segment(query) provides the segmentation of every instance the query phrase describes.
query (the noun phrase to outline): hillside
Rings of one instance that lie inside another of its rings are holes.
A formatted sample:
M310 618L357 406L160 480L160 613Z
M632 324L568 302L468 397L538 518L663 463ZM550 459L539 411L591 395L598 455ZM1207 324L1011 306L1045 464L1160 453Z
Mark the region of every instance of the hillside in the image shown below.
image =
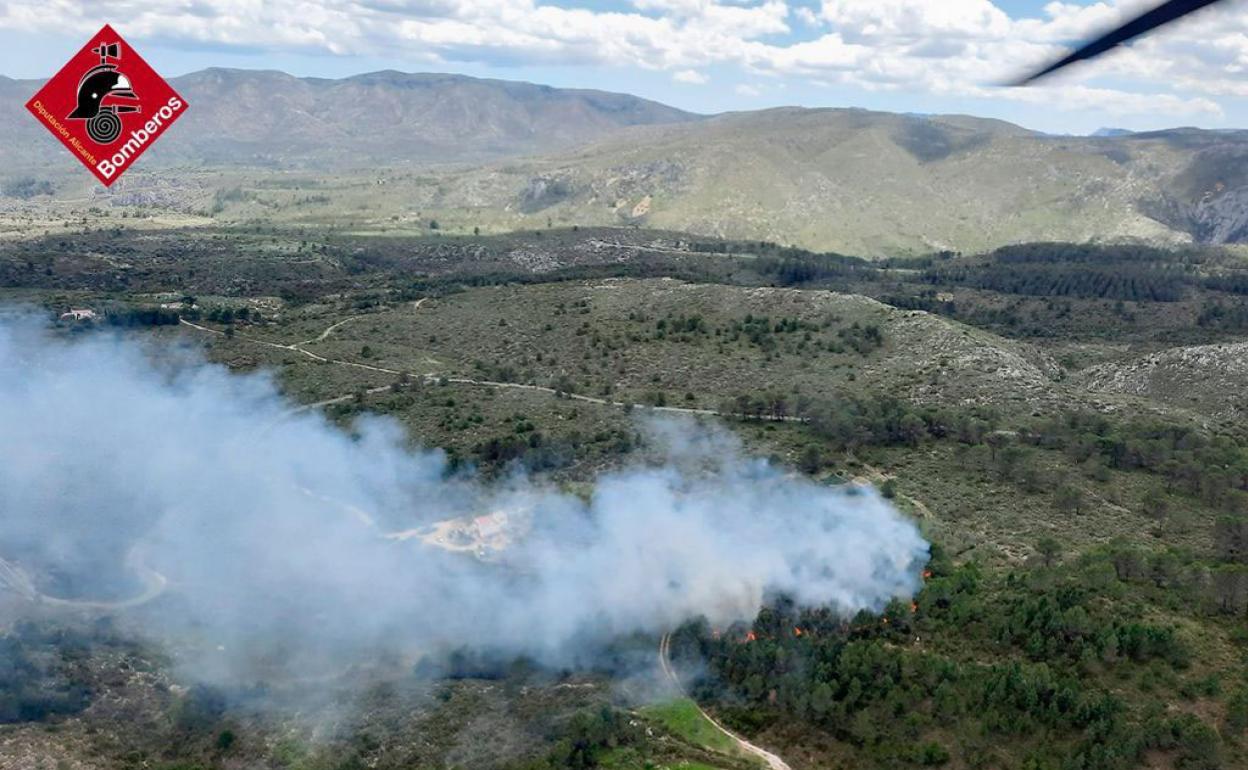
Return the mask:
M293 77L284 73L212 69L172 79L194 108L124 180L107 192L94 187L20 107L38 83L0 78L0 131L13 138L0 152L6 168L4 205L53 230L69 219L94 219L102 202L110 209L144 205L144 216L171 212L183 224L187 214L232 223L256 220L366 232L429 232L433 220L444 233L497 232L564 225L663 228L706 236L771 241L865 256L984 250L1022 242L1238 243L1248 239L1248 132L1186 130L1079 137L1044 135L999 121L962 116L901 115L850 109L785 108L702 117L631 96L448 75L379 72L337 80ZM52 183L52 197L29 185L13 193L14 184L28 178Z
M443 197L447 208L483 205L499 213L497 225L514 228L535 220L586 224L625 223L745 239L762 239L860 255L926 252L936 250L974 251L1017 242L1046 240L1095 241L1141 239L1153 242L1236 242L1245 238L1248 141L1241 135L1190 130L1100 138L1050 137L1004 123L963 117L918 117L850 110L814 110L790 108L719 116L700 123L631 131L567 155L458 176Z
M173 164L330 168L363 167L375 163L439 163L479 161L568 148L605 135L623 126L691 120L695 115L629 95L587 90L558 89L534 84L439 74L409 74L386 70L342 79L300 78L276 71L251 71L214 68L169 79L192 106L185 119L145 159L149 166ZM0 78L0 130L12 140L0 149L0 159L8 168L21 167L28 158L48 155L58 146L21 108L40 83Z
M199 625L165 631L159 620L187 605L193 581L170 579L164 593L100 597L101 572L146 562L59 563L46 538L0 537L0 765L22 769L129 770L139 762L160 770L470 767L485 770L751 770L702 712L796 768L1031 767L1243 767L1248 753L1248 691L1242 680L1248 589L1248 446L1239 412L1219 411L1216 392L1243 392L1243 258L1228 250L1037 244L973 256L871 261L642 229L540 229L501 236L418 237L264 226L159 229L151 224L0 240L0 301L46 315L55 339L138 342L162 371L200 355L238 374L266 372L293 403L279 419L249 418L244 435L278 433L304 419L362 448L378 416L394 422L394 440L439 449L436 476L458 485L474 477L593 499L600 480L623 468L654 470L663 453L646 426L712 424L744 445L751 473L780 474L813 490L873 486L912 520L933 547L918 592L854 617L779 597L735 626L672 622L671 633L622 635L577 666L479 653L471 647L404 654L417 620L345 656L308 654L308 635L282 633L271 645ZM329 507L348 543L362 521L397 525L426 503ZM233 516L263 519L268 503L221 505L214 494L197 551ZM109 394L106 377L53 392L58 411L82 391L95 411ZM298 540L306 533L327 498L298 495ZM381 478L404 472L384 461L343 465L343 472ZM165 425L163 434L201 459L212 444ZM692 702L653 681L673 666ZM217 464L261 475L230 453L195 469L209 474ZM649 497L631 495L627 515L645 523ZM237 660L239 676L200 677L199 658L210 672ZM386 606L370 578L366 613L377 617ZM164 465L180 455L143 444L139 453ZM55 320L68 308L93 308L94 321ZM751 506L762 532L783 518ZM6 468L21 470L32 455L24 442ZM663 538L683 538L683 528L643 527ZM550 614L535 612L524 632L550 625ZM458 577L464 564L436 562ZM320 576L333 556L311 561ZM219 369L208 380L238 382Z
M1248 402L1245 398L1244 384L1248 379L1248 343L1236 343L1172 348L1127 362L1099 365L1080 372L1079 379L1088 389L1108 393L1123 393L1146 397L1159 402L1193 409L1221 419L1242 420Z

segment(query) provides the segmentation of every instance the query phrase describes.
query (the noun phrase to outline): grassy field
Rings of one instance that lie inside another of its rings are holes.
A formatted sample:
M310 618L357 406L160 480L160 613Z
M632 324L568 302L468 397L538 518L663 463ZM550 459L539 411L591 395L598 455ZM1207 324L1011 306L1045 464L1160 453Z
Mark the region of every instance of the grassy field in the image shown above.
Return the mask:
M693 701L683 698L666 703L646 707L640 710L641 714L659 723L669 732L686 740L693 744L726 754L733 754L737 751L735 743L706 719Z

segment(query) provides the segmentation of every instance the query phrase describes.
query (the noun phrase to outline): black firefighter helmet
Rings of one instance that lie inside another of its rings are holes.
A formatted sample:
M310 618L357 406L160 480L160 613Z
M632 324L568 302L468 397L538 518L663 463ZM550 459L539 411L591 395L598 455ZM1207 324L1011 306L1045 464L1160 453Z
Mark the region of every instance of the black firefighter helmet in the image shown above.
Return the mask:
M80 81L77 92L76 108L66 119L87 121L87 131L92 140L100 144L111 144L120 136L122 127L118 113L138 112L140 108L136 105L105 103L106 98L138 99L137 94L133 90L129 78L118 70L117 65L109 62L110 58L121 59L120 48L117 43L103 44L92 51L100 55L101 63L87 72Z

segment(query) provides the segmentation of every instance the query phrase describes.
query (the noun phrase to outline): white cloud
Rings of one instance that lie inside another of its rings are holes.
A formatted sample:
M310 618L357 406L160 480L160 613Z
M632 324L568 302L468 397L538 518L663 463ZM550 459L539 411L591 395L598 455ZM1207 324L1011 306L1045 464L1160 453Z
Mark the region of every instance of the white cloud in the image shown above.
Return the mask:
M824 0L820 14L824 20L850 38L912 41L924 38L954 36L978 39L1001 38L1008 36L1011 26L1011 19L989 0L941 0L934 2L923 0Z
M1156 94L1134 93L1111 89L1095 88L1079 85L1063 87L1061 102L1056 105L1064 111L1098 110L1114 116L1129 116L1155 114L1221 116L1223 111L1220 105L1212 99L1201 97L1182 97L1169 94ZM1014 101L1042 106L1054 104L1052 94L1042 89L1006 89L998 91L996 95Z
M640 10L654 12L667 19L675 21L695 20L702 30L738 35L745 40L765 35L786 33L790 30L786 22L789 11L788 5L782 0L765 0L761 3L744 5L724 3L713 0L633 0L633 5Z
M680 83L699 85L709 82L709 78L705 75L695 70L688 69L676 71L673 75L673 80Z
M1069 110L1094 110L1116 115L1218 116L1223 113L1216 96L1248 93L1248 20L1235 10L1208 12L1034 89L1007 89L994 87L1059 57L1071 45L1123 21L1155 3L1151 0L1103 0L1087 5L1053 1L1044 8L1044 18L1012 19L990 0L823 0L818 16L827 33L816 40L794 44L777 51L753 45L748 65L776 75L795 75L870 90L899 90L936 95L999 99ZM1088 82L1112 76L1117 88L1088 86Z
M752 98L760 96L763 92L758 88L748 84L739 84L733 89L739 95Z
M805 26L812 27L818 25L820 22L819 18L813 10L805 6L799 6L794 10L794 14Z
M864 89L1049 104L1056 108L1110 110L1177 117L1219 114L1219 99L1248 94L1248 0L1229 3L1072 72L1039 89L1020 91L990 87L1059 56L1066 46L1149 6L1154 0L1054 1L1046 5L1040 18L1012 19L994 0L820 0L818 7L779 0L634 0L625 12L547 4L540 0L144 0L11 0L0 4L0 29L89 36L104 19L118 19L126 36L177 45L361 55L433 64L455 61L501 64L584 64L666 71L679 83L706 82L702 70L712 65L740 67L746 75L767 75ZM790 21L804 28L795 36Z

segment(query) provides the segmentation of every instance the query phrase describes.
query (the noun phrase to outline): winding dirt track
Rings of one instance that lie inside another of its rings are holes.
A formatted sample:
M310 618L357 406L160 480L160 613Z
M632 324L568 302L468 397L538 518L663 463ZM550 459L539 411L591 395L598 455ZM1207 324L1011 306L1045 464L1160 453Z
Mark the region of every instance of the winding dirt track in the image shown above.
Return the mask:
M0 559L0 588L6 587L25 599L45 605L77 610L118 611L142 606L162 595L168 586L168 578L146 565L142 546L134 546L126 556L125 565L140 579L144 589L137 595L120 601L94 601L66 599L45 594L39 591L27 573L18 566Z
M305 342L286 345L236 335L235 338L254 344L281 350L299 353L315 361L353 367L374 372L396 375L402 375L401 371L343 360L327 358L303 349L300 345L309 344ZM206 327L179 317L180 324L204 332L220 336L225 336L224 332Z
M776 755L742 738L729 730L708 714L694 701L690 699L703 717L717 729L736 743L743 752L761 759L770 770L793 770L786 762ZM688 697L670 662L670 634L664 634L660 641L659 652L659 661L662 671L681 696Z
M345 360L327 358L306 350L302 346L327 339L332 332L346 323L363 316L353 316L330 325L318 337L306 341L288 345L235 335L234 339L274 349L299 353L318 362L345 366L402 377L403 371ZM616 401L573 393L563 392L563 396L571 400L602 406L624 409L632 408L663 413L718 417L739 418L743 415L708 409L649 405ZM530 391L560 396L560 391L550 387L528 384L484 380L462 377L453 377L435 374L416 375L426 384L445 382L452 384ZM299 412L345 402L356 396L352 393L301 406L292 412ZM180 324L198 331L224 337L224 332L179 318ZM792 416L760 416L761 420L767 422L805 422L803 418ZM366 390L369 395L383 392L390 386L383 386ZM426 300L422 299L412 305L417 310Z

